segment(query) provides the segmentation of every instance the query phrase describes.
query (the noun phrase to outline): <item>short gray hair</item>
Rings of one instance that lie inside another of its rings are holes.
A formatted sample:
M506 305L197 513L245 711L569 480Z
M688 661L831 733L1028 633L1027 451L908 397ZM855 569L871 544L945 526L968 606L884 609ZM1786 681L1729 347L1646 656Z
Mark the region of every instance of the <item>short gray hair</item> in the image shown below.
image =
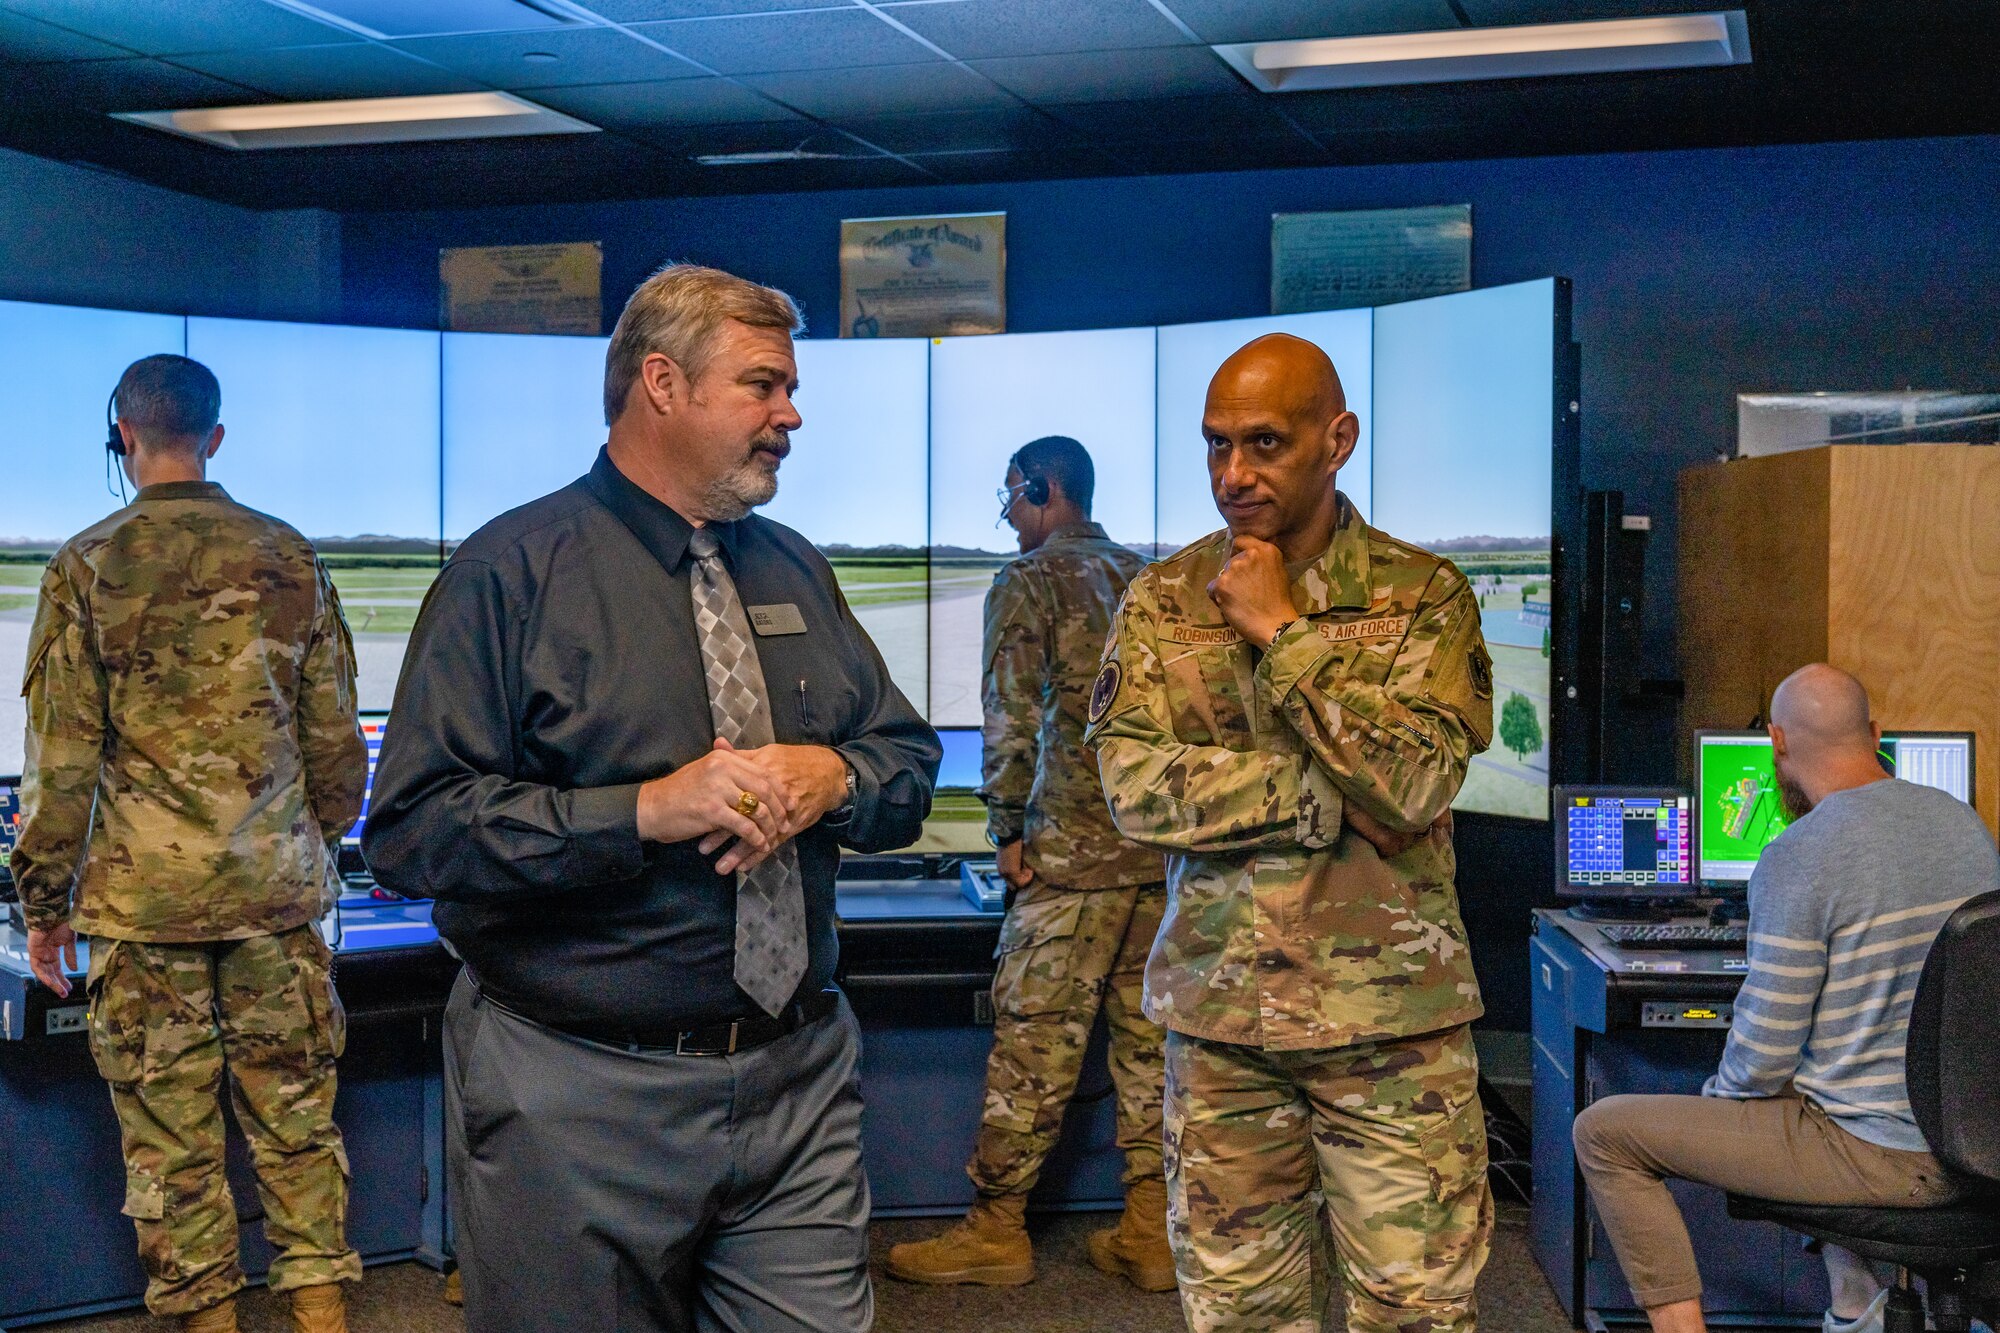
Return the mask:
M642 283L628 300L612 334L605 359L604 406L607 427L620 416L646 357L658 353L674 360L692 384L704 370L722 326L731 320L757 328L780 329L797 336L805 327L797 305L788 294L717 269L677 262L662 267Z
M205 365L181 355L157 354L132 363L122 374L114 394L116 415L135 431L149 438L163 436L175 439L202 439L213 431L219 419L220 389L216 377Z

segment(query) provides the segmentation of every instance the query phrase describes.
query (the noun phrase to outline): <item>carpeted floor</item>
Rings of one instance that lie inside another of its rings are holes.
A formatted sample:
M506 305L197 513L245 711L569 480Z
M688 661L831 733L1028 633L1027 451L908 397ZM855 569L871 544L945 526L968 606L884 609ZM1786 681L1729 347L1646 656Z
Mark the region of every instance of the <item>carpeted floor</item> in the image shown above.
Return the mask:
M890 1244L935 1233L941 1221L880 1221L872 1228L879 1333L967 1333L1002 1329L1007 1333L1164 1333L1184 1327L1173 1294L1146 1295L1089 1267L1084 1237L1110 1220L1107 1214L1070 1214L1033 1219L1039 1277L1030 1287L1009 1289L916 1287L887 1278L880 1266ZM1502 1203L1493 1256L1480 1282L1481 1326L1487 1333L1567 1333L1568 1324L1527 1248L1525 1207ZM442 1277L414 1263L372 1268L350 1302L352 1333L464 1333L462 1314L442 1301ZM283 1303L260 1289L246 1294L240 1306L244 1333L289 1333ZM174 1326L139 1314L44 1326L65 1333L162 1333Z

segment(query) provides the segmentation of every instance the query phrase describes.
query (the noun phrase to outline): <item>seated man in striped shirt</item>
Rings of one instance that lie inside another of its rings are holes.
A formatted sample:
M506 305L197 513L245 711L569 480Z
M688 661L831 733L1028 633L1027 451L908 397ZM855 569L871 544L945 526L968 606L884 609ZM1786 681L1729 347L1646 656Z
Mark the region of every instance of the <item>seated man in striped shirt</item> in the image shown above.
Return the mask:
M1853 1206L1930 1206L1950 1200L1955 1187L1920 1135L1906 1095L1904 1055L1910 1009L1925 958L1942 922L1967 898L2000 886L2000 856L1976 812L1946 793L1887 777L1876 756L1880 738L1860 682L1830 666L1813 664L1791 675L1773 695L1770 731L1780 792L1794 823L1766 848L1750 882L1749 967L1720 1066L1700 1097L1627 1095L1600 1099L1573 1124L1578 1161L1632 1290L1658 1333L1703 1333L1700 1282L1688 1233L1664 1182L1684 1178L1776 1201ZM1871 1268L1853 1254L1826 1247L1834 1300L1824 1322L1830 1333L1882 1328L1885 1293Z

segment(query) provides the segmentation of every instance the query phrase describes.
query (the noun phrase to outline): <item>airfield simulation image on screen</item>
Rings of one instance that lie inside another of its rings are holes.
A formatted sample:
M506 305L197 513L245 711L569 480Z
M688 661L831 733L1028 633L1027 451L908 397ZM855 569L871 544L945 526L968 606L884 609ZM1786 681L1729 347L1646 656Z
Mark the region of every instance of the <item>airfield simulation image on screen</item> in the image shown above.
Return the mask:
M1764 849L1791 825L1778 789L1769 734L1761 731L1697 733L1698 874L1703 882L1722 884L1747 883ZM1972 802L1973 737L1970 733L1883 732L1878 758L1887 775L1944 791L1963 802Z
M1698 873L1704 882L1724 884L1747 882L1763 849L1790 825L1777 785L1768 734L1759 732L1740 734L1705 734L1697 736Z
M1018 552L995 499L1011 452L1040 434L1074 435L1093 455L1097 476L1094 516L1115 540L1156 559L1221 527L1209 489L1200 419L1208 380L1225 357L1256 335L1285 330L1319 343L1335 361L1362 436L1338 483L1370 523L1452 559L1475 584L1495 668L1495 741L1471 766L1459 809L1547 818L1554 280L1541 280L1385 307L1165 326L933 339L797 341L800 425L765 515L805 533L827 557L846 599L910 700L952 738L937 822L962 824L969 850L981 846L977 798L983 600L997 570ZM20 350L0 371L0 402L17 465L0 499L0 679L21 680L41 570L60 543L123 503L104 470L104 402L125 364L155 351L185 352L217 371L226 436L209 474L240 501L290 522L319 546L356 638L362 709L388 709L414 620L444 558L479 525L584 475L606 436L600 393L606 338L435 332L145 314L0 301L0 337ZM19 771L24 720L17 688L0 689L0 772Z

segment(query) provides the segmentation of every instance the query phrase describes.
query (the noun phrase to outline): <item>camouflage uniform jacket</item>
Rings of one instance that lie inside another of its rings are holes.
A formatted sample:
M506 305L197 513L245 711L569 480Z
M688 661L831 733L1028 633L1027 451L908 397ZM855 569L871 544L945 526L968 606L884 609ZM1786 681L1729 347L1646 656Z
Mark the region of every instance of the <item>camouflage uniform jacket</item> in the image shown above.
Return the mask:
M44 573L23 690L28 714L22 824L12 867L29 926L45 930L68 919L81 934L152 943L188 943L276 934L318 918L330 905L338 879L329 847L358 817L367 758L356 718L354 653L334 587L309 542L286 525L235 503L213 482L175 482L143 487L133 503L67 542Z
M1169 909L1147 967L1147 1012L1157 1023L1190 1036L1281 1049L1325 1048L1426 1033L1469 1021L1483 1012L1453 883L1455 862L1447 813L1473 755L1491 742L1492 677L1475 594L1455 565L1366 526L1343 495L1339 529L1324 555L1294 576L1295 621L1261 657L1226 623L1206 591L1231 549L1222 531L1145 570L1125 596L1093 695L1090 731L1118 827L1131 839L1168 851ZM1398 831L1432 830L1400 855L1386 860L1342 819L1349 803Z
M1108 538L1101 526L1091 523L1058 528L1038 549L1003 566L985 600L983 691L984 730L982 799L987 803L988 831L996 846L1025 838L1025 861L1044 882L1067 889L1094 890L1160 882L1164 873L1162 856L1122 838L1113 824L1094 760L1082 741L1092 679L1120 596L1146 560Z

